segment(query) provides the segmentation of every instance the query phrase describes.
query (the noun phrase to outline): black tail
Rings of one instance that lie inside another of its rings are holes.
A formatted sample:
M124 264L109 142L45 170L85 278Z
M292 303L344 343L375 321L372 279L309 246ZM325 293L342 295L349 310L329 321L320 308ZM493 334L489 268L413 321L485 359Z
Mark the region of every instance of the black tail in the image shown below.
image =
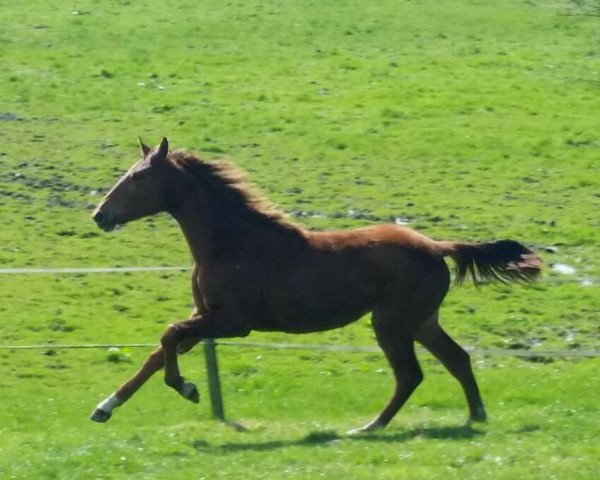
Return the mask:
M439 242L443 254L452 258L456 264L456 275L455 282L460 285L468 275L476 285L485 282L532 282L541 274L542 261L535 253L516 241L508 240L501 240L495 242L472 244L457 242Z

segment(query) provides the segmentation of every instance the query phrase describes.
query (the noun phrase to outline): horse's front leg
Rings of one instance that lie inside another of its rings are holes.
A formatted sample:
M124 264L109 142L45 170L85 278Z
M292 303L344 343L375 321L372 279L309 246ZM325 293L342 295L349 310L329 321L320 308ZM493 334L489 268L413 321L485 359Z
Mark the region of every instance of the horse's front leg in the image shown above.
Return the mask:
M184 380L179 371L177 354L178 346L190 339L199 338L215 338L244 336L249 333L249 329L244 322L237 321L232 317L221 311L206 313L185 321L172 324L167 329L161 339L162 349L164 353L165 383L185 398L191 401L198 402L199 395L195 385Z
M136 393L147 380L164 366L164 353L162 348L159 348L150 354L136 374L129 379L122 385L111 395L97 405L90 418L94 421L102 423L110 419L113 409L123 404L135 393ZM177 353L182 354L187 352L203 339L199 338L190 338L180 343L177 348Z

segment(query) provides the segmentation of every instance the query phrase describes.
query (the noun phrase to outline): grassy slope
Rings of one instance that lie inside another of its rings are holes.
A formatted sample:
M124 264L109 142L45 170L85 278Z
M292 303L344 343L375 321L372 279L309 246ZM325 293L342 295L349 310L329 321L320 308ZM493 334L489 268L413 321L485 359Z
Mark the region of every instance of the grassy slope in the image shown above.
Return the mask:
M355 213L383 219L402 217L436 238L484 239L514 237L537 247L558 247L546 260L574 265L581 277L599 277L598 242L598 59L597 18L562 16L563 4L507 2L492 8L488 2L217 2L79 3L76 10L62 2L31 2L3 7L0 56L4 69L0 81L0 212L7 228L0 229L0 262L3 266L186 265L190 257L174 223L165 217L139 222L111 235L99 235L88 217L101 192L135 159L137 135L152 143L167 134L174 145L234 158L268 194L290 212L317 212L329 218L302 218L309 227L340 228L365 224ZM66 470L86 479L131 477L156 478L176 468L184 474L229 478L248 468L247 478L335 476L385 478L404 472L411 478L498 476L502 478L593 478L597 412L597 360L540 364L478 358L478 372L494 421L473 431L456 427L466 413L456 385L436 364L427 365L428 381L389 432L362 440L337 439L335 435L376 413L391 387L387 370L380 356L222 350L228 410L253 428L243 436L211 423L193 421L197 409L180 402L156 380L106 428L87 424L86 414L95 401L125 378L143 358L143 350L110 355L105 352L0 352L5 375L0 385L3 396L0 474L11 477L63 478ZM169 320L186 316L190 297L185 274L135 274L124 276L0 277L3 344L154 341ZM456 289L449 296L442 318L463 344L500 347L599 348L598 288L544 283L529 289ZM254 336L266 340L372 344L365 320L352 327L320 336ZM192 355L185 365L190 377L202 381L201 362Z

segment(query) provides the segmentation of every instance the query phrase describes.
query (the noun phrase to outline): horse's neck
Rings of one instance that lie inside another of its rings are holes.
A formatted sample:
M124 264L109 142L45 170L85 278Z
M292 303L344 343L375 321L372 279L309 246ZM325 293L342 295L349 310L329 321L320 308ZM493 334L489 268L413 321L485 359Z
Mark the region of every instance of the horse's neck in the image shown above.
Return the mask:
M180 204L179 208L171 212L178 223L185 237L194 261L198 264L202 264L210 253L214 250L216 243L211 223L211 217L204 204L205 200L199 195L188 195Z
M251 231L256 234L257 230L252 226L249 216L241 212L221 210L223 204L214 198L207 198L201 193L192 194L182 202L180 208L171 213L179 224L187 242L195 262L199 264L205 263L208 258L219 250L240 242L244 241L247 233Z

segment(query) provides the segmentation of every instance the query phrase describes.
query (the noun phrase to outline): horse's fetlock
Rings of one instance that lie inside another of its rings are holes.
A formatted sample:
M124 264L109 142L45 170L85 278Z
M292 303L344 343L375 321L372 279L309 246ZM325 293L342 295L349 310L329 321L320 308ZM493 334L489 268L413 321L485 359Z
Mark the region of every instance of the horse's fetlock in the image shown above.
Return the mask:
M173 389L178 390L181 386L183 383L183 378L181 377L172 377L174 378L169 377L165 377L164 380L166 385Z

